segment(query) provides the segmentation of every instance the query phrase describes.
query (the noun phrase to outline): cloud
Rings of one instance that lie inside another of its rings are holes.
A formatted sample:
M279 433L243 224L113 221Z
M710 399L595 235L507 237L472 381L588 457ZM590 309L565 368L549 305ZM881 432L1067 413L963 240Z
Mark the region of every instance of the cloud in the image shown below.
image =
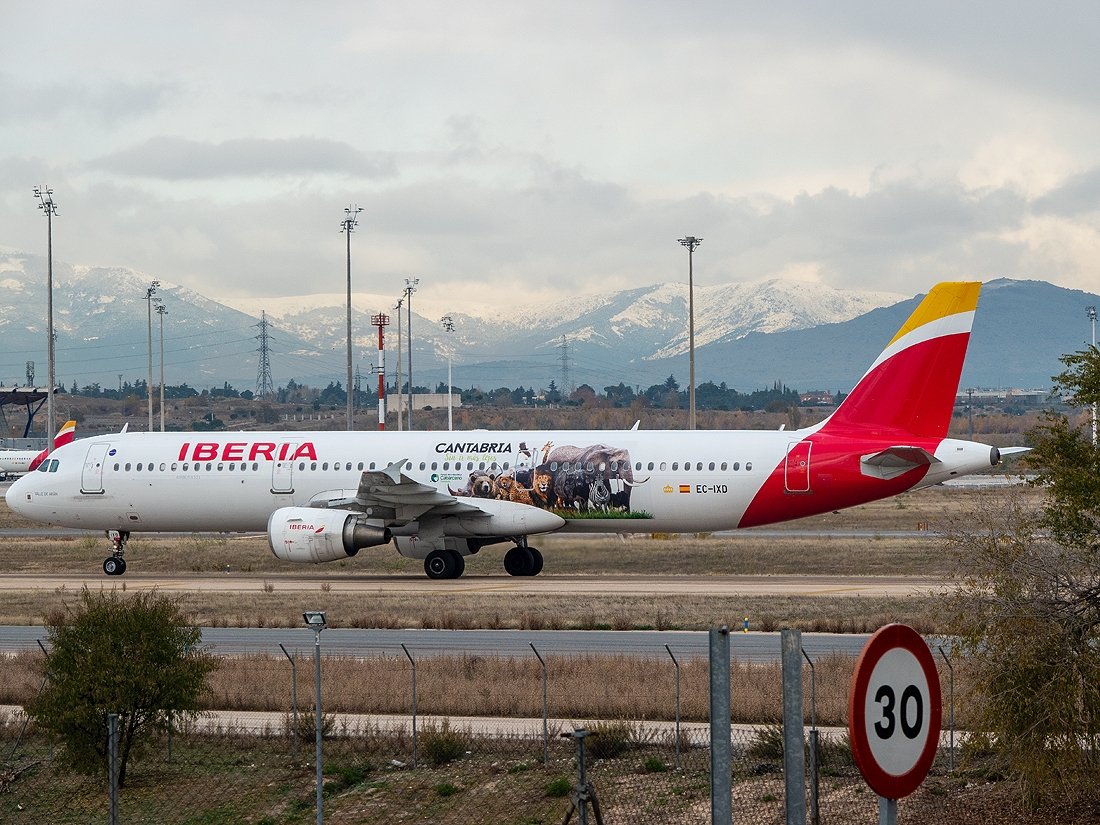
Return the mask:
M0 109L8 122L22 119L50 123L62 122L71 123L74 119L86 119L102 127L112 127L145 116L158 110L177 92L173 83L144 81L134 82L115 80L95 82L78 81L61 83L28 83L23 79L0 73Z
M212 143L162 135L109 154L90 162L92 168L125 175L166 180L191 180L322 174L346 174L369 179L383 179L397 174L392 156L381 153L365 153L345 143L321 138L241 138Z

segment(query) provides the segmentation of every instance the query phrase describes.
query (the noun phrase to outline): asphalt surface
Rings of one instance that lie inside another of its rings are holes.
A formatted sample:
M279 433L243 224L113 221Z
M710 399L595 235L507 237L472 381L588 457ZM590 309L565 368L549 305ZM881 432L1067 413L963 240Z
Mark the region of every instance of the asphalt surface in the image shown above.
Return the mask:
M444 655L465 656L534 657L533 645L542 656L621 655L669 659L668 647L679 662L708 656L709 634L705 631L582 631L371 629L330 628L321 632L322 654L356 657L406 657L401 645L415 658ZM203 628L202 640L216 655L229 656L249 654L284 655L281 643L291 655L312 656L316 633L304 628ZM731 657L746 662L768 662L780 660L780 634L776 632L742 632L736 629L730 633ZM812 659L830 654L857 655L869 637L865 634L803 633L801 646ZM48 636L43 626L0 626L0 655L36 648L40 640L45 645Z

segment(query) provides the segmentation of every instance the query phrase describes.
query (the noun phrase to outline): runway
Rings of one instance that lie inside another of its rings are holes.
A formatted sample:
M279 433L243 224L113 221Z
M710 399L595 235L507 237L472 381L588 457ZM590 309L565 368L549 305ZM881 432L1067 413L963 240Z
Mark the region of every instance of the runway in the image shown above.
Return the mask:
M72 574L11 573L0 576L0 592L19 592L108 586L125 584L127 589L177 592L258 593L271 586L278 592L378 593L419 595L480 594L490 595L652 596L698 595L709 596L841 596L896 597L929 595L945 587L943 579L932 577L885 576L808 576L786 575L745 576L700 575L638 575L513 577L505 575L468 575L454 580L431 580L421 575L343 575L339 577L233 574L151 574L131 573L115 579L98 573Z

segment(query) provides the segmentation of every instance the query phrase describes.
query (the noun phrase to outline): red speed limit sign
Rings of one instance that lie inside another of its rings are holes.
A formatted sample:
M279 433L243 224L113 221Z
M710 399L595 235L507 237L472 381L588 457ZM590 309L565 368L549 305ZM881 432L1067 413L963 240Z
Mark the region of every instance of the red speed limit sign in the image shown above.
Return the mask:
M907 625L892 624L880 628L864 646L853 673L849 701L849 728L851 747L855 761L867 783L879 796L895 800L907 796L918 788L934 761L939 739L942 711L939 677L931 651L920 635Z

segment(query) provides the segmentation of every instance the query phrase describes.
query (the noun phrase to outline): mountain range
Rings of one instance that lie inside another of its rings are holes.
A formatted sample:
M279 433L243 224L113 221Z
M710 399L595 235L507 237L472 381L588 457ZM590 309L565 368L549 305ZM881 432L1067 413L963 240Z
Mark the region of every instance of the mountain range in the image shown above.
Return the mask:
M454 313L454 333L444 332L438 320L412 313L414 383L432 387L446 379L448 350L452 352L454 385L483 388L589 384L598 390L620 382L643 389L672 375L687 386L687 285L667 283L478 315ZM695 288L696 378L747 391L780 382L797 389L847 390L861 376L920 299L883 292L842 291L812 283L772 280ZM1062 354L1082 349L1090 337L1085 307L1100 304L1100 296L1036 281L998 279L984 285L961 385L972 387L1048 387ZM150 276L124 268L89 267L54 262L54 304L58 380L65 386L143 381L148 369L149 306L145 298ZM164 302L165 381L253 390L257 382L260 318L167 282L159 286L155 298ZM269 358L276 387L290 380L321 387L346 377L346 309L340 301L272 300ZM26 362L35 361L36 384L45 384L45 259L10 251L0 254L0 382L25 385ZM377 335L369 319L379 308L357 308L353 315L356 364L368 389L375 385L370 371L377 360ZM391 382L396 369L396 317L387 333L387 369ZM158 380L160 316L152 312L154 382ZM402 372L407 372L407 348L402 353Z

